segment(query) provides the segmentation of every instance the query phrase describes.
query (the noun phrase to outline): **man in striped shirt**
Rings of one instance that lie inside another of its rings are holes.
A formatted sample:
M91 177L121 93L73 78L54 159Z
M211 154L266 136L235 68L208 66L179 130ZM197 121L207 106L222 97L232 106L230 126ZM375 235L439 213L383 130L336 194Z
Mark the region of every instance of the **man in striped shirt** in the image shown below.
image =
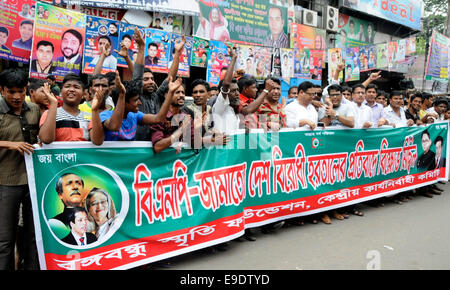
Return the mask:
M57 100L50 92L46 92L50 102L49 110L45 111L40 120L40 127L39 138L43 143L48 144L57 141L89 141L89 135L88 126L91 118L91 114L79 110L79 105L82 99L84 90L84 84L79 76L75 74L69 74L65 76L62 84L61 95L63 99L63 105L58 108L57 105Z

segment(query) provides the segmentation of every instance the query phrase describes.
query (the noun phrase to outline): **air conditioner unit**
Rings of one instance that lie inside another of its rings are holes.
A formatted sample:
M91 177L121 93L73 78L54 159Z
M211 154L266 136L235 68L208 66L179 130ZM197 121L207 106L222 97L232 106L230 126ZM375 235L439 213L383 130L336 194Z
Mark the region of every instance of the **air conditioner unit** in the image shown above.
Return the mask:
M326 17L324 18L326 22L324 26L325 26L326 30L332 31L333 32L337 32L338 30L338 24L339 12L338 8L336 8L332 6L327 6Z
M302 23L305 25L316 27L317 27L318 21L318 13L315 11L304 9L303 12Z

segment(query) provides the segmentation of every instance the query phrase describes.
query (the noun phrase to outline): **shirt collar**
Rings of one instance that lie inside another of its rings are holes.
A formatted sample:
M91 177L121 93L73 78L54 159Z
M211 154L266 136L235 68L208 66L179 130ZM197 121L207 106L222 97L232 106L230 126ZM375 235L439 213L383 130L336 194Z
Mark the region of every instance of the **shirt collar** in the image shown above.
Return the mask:
M9 113L11 110L10 106L8 104L5 99L6 98L0 97L0 112L4 114ZM22 106L22 112L24 111L28 111L30 109L26 102L25 100Z

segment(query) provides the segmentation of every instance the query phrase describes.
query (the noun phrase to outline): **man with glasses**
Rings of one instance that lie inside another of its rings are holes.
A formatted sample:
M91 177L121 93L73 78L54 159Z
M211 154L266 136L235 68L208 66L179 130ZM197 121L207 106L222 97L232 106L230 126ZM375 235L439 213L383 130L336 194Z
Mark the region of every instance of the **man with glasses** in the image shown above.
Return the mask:
M322 122L327 126L334 126L348 128L353 128L355 124L354 119L354 111L351 105L342 103L342 87L339 85L332 85L328 87L328 95L330 99L332 106L328 106L325 108L320 108L318 112L320 122Z
M289 104L285 107L286 119L286 123L287 127L296 128L301 127L305 128L309 128L313 130L317 127L318 119L318 114L316 109L312 104L313 98L316 93L314 86L311 82L305 81L299 85L298 90L298 95L297 99Z
M373 119L372 114L372 110L368 106L363 103L365 99L365 87L361 84L356 84L352 89L352 98L354 106L355 116L355 128L361 128L365 129L369 128L374 127Z

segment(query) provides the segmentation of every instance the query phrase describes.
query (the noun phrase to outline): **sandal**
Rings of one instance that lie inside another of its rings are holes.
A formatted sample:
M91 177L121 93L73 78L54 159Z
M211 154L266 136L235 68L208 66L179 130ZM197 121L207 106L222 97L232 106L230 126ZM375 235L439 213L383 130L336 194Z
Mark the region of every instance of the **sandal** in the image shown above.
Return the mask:
M336 211L333 211L333 217L336 219L341 220L345 219L343 218L345 217Z

